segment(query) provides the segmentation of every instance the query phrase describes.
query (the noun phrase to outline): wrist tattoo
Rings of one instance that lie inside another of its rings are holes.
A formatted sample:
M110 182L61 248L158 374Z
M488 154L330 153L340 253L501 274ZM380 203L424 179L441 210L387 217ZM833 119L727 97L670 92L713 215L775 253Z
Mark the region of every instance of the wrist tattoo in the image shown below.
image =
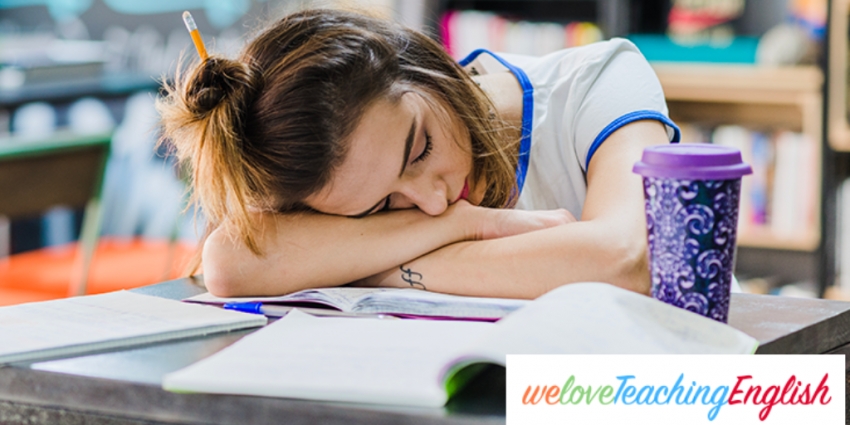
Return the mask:
M406 282L412 287L423 290L427 290L425 286L421 281L423 277L422 273L414 272L409 268L405 269L403 265L399 267L402 273L401 275L402 279Z

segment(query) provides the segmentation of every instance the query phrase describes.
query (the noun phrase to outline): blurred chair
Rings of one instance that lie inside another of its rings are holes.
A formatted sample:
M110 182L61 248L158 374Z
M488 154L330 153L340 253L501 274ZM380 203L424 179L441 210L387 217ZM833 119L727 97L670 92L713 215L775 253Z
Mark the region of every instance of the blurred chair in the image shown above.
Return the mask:
M73 270L64 280L64 287L54 288L50 291L35 291L24 282L12 278L7 273L14 268L15 255L0 261L0 304L7 304L84 294L92 257L98 238L100 215L100 196L105 164L110 148L111 134L81 135L59 132L48 138L40 139L13 138L0 141L0 214L11 219L35 216L58 204L85 209L80 237L79 249L75 250ZM49 255L45 255L44 261L49 261ZM43 263L40 267L46 267L50 263Z
M187 263L194 250L193 245L162 239L154 240L148 239L101 236L93 252L91 263L87 271L86 294L96 294L134 288L181 276L183 265ZM71 276L79 276L79 262L80 244L72 243L17 254L4 266L0 259L0 306L66 297Z
M103 211L101 197L107 160L110 154L112 134L84 135L69 133L57 133L49 139L0 139L0 217L16 218L36 216L57 205L64 205L75 209L84 208L83 223L78 242L24 252L0 259L0 306L128 289L179 277L194 251L194 245L177 241L178 210L174 212L172 230L167 237L100 237Z

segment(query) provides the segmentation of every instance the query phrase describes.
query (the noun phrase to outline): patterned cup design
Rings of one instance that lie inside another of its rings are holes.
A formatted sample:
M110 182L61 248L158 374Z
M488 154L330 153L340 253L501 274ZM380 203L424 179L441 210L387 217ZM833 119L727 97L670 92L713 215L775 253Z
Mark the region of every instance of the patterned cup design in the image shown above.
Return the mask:
M683 308L724 323L728 320L730 289L735 256L738 210L741 179L721 180L689 180L669 178L644 177L644 188L651 276L653 297L669 304Z

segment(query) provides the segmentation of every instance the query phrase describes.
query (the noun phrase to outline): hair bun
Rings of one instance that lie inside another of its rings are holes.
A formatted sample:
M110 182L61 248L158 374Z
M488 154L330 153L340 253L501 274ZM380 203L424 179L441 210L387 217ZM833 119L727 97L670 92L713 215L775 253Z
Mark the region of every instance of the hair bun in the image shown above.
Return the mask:
M252 85L251 74L247 66L238 61L215 57L211 57L198 65L193 75L189 79L186 89L186 103L193 112L200 115L204 115L210 112L238 92L245 92Z

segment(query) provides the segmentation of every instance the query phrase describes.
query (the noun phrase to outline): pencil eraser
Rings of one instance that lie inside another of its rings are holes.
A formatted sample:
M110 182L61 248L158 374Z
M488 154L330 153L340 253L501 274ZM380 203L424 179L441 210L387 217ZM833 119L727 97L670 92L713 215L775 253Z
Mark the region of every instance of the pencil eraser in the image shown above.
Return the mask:
M188 11L184 11L182 16L185 24L189 32L196 30L198 28L197 27L193 18L190 12Z

